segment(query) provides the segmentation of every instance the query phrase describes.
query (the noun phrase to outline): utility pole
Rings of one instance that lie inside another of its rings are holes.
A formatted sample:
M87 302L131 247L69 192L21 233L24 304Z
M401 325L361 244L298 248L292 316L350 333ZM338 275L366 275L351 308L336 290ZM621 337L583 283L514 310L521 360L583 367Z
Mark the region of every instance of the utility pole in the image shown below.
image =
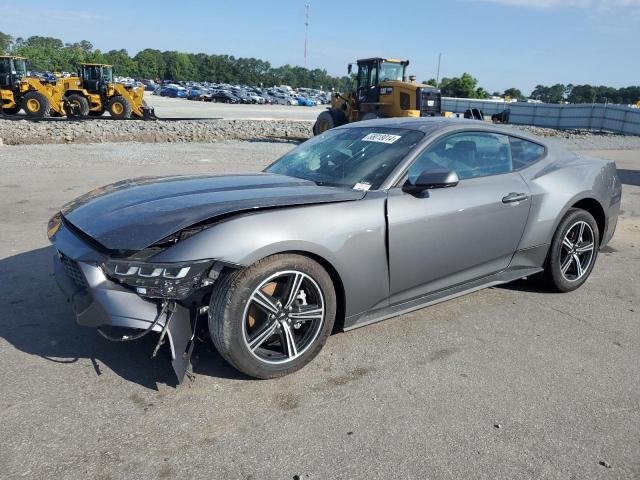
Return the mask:
M437 70L436 79L436 83L435 87L438 88L439 82L440 69L441 65L441 61L442 53L439 53Z
M305 69L307 66L307 60L308 38L309 16L310 2L307 2L305 6L305 23L304 21L305 28L304 51L304 63Z

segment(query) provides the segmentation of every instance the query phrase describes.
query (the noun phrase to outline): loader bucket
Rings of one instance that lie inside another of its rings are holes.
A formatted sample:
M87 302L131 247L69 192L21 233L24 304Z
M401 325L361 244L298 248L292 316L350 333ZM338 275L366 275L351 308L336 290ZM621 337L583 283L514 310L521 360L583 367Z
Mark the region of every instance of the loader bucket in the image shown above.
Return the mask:
M158 118L155 114L154 108L145 105L144 107L143 105L143 119L146 120L158 120Z

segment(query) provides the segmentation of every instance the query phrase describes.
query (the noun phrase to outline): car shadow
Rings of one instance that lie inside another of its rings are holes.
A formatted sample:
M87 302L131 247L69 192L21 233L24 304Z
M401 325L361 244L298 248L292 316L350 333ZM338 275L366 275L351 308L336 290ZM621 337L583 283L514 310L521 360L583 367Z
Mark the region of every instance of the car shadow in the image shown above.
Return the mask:
M46 247L19 254L0 260L0 337L20 351L60 364L60 368L77 368L80 374L79 359L89 359L97 376L103 375L104 366L126 380L154 390L158 390L158 384L177 386L177 380L170 362L168 346L164 346L156 358L149 359L158 337L152 334L138 341L119 343L110 342L100 336L95 329L80 326L76 324L72 309L56 285L51 269L51 262L54 251L53 247ZM198 338L203 340L196 343L193 354L193 374L235 379L248 379L226 363L212 346L206 330L198 332Z
M617 169L618 176L623 184L635 186L640 186L640 170L621 169Z
M505 284L498 285L492 288L506 289L514 291L534 293L543 293L548 294L553 293L548 289L543 286L542 280L536 277L521 279Z

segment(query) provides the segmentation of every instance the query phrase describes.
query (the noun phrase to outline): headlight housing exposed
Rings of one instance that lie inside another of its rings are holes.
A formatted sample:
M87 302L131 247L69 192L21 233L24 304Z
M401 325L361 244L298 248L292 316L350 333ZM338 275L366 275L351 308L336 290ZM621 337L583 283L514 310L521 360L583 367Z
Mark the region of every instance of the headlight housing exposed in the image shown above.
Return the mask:
M219 272L217 270L211 277L209 274L213 267L214 260L205 260L182 263L153 263L124 260L113 260L105 262L102 266L107 276L116 281L134 288L139 295L151 298L161 298L181 300L187 297L196 289L213 283Z
M391 95L393 92L393 87L381 87L379 90L380 95Z

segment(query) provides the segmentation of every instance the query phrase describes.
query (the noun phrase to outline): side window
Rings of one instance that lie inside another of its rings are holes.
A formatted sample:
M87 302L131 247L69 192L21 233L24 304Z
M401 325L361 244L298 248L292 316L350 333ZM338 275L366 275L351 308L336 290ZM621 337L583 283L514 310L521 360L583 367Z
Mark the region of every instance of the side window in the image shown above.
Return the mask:
M461 180L478 177L502 174L512 172L513 168L508 137L504 135L489 133L471 132L451 135L438 141L417 158L409 169L408 174L410 181L415 181L422 172L429 169L443 169L455 171Z
M369 83L369 87L376 86L378 82L378 70L377 66L374 65L371 69Z
M536 143L521 139L512 137L510 137L511 154L513 161L513 170L519 170L528 166L536 162L545 155L545 147Z
M369 70L368 65L364 65L359 67L358 74L358 87L359 89L364 88L367 86L369 75Z

